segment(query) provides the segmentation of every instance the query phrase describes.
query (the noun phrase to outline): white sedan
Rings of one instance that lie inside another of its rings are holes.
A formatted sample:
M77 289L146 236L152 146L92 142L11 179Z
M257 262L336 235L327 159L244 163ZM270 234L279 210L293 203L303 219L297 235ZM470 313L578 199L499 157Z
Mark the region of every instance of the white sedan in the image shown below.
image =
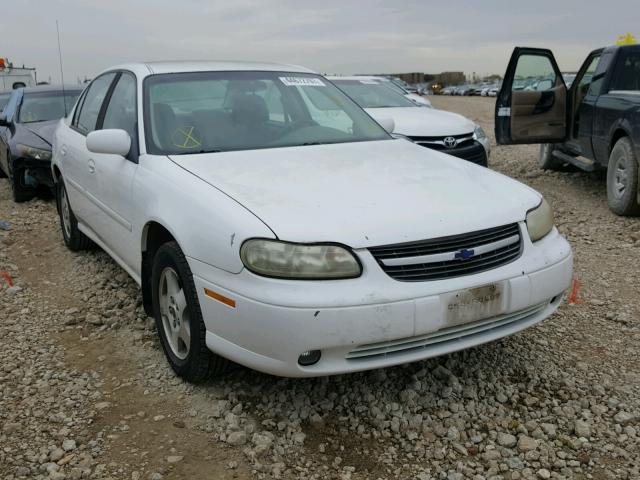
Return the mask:
M490 142L482 128L462 115L432 108L420 108L402 96L388 89L385 84L373 77L349 76L331 76L326 77L369 113L377 122L390 117L394 122L393 134L403 136L419 145L446 153L487 167L490 152Z
M271 374L296 377L337 374L411 362L463 349L509 335L540 322L557 309L572 277L572 251L554 226L551 209L539 193L503 175L393 137L336 87L310 70L288 65L206 62L202 63L142 63L117 66L98 75L84 91L72 113L56 129L52 165L64 242L74 251L96 242L140 284L145 310L154 317L166 358L177 374L195 383L224 370L228 360Z

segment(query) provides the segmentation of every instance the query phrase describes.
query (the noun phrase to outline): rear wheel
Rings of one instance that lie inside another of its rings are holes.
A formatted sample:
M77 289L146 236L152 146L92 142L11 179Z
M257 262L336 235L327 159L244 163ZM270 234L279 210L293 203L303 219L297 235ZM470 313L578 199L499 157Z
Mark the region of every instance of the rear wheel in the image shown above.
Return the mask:
M91 240L83 233L78 228L77 220L71 208L68 197L65 184L61 177L56 185L56 196L61 228L65 245L72 251L76 251L88 249L91 244Z
M169 363L177 375L192 383L198 383L204 381L211 376L221 374L227 370L229 361L211 352L206 345L206 331L191 271L185 256L176 242L172 241L161 246L155 254L152 271L152 298L156 325L164 352Z
M612 150L610 156L607 171L607 193L608 203L611 210L618 215L625 216L633 216L640 215L640 206L638 202L638 161L635 156L633 150L633 146L629 138L623 137L617 141Z
M561 170L564 164L565 163L558 159L553 156L554 144L545 143L547 144L541 144L540 147L538 162L540 168L546 170Z

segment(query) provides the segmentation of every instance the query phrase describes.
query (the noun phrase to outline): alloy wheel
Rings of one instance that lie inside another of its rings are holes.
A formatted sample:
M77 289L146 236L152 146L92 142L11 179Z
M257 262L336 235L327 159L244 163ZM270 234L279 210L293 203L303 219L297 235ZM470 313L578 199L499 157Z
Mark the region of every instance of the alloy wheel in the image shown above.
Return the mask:
M172 352L175 356L181 360L185 360L189 353L191 340L190 322L185 293L180 283L178 274L172 267L166 267L161 273L159 281L159 304L162 323L167 341Z

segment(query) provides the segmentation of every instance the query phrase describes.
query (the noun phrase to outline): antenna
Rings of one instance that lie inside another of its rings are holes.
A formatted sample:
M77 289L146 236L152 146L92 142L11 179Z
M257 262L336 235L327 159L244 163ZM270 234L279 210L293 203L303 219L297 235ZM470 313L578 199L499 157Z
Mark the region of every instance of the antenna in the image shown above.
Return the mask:
M66 96L64 78L62 60L61 45L60 38L59 23L56 19L57 38L59 55L59 60L61 77L63 97L64 113L65 118L68 112L67 111L67 100Z

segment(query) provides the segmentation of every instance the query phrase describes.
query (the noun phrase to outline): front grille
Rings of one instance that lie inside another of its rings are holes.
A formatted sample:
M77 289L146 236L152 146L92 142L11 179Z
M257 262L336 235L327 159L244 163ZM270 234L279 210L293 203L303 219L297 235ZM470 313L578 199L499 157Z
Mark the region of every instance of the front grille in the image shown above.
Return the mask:
M527 324L549 306L549 301L519 311L488 318L465 324L457 325L432 332L422 335L369 344L359 346L346 355L346 359L352 361L374 359L380 357L387 357L419 350L433 349L456 343L462 338L475 336L502 329L516 327L520 324Z
M443 140L447 137L410 137L413 142L419 145L435 150L481 165L486 166L487 162L486 152L483 145L479 142L474 140L472 134L465 134L461 135L452 135L451 137L455 138L457 142L456 146L452 148L448 148Z
M519 224L514 224L463 234L421 241L368 248L370 252L387 274L396 280L405 281L424 281L450 278L473 274L499 267L508 263L519 257L521 249L521 236Z

